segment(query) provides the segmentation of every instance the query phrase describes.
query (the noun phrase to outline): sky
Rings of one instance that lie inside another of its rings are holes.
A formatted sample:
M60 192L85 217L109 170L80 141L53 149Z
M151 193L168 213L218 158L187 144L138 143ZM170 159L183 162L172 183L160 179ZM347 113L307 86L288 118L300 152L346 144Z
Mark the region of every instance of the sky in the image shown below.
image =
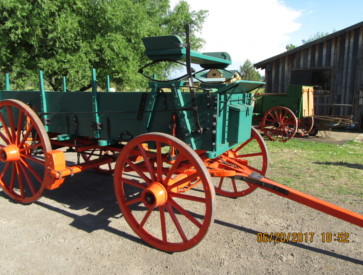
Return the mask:
M226 51L232 56L232 65L227 69L238 69L248 59L255 63L284 52L287 44L301 45L303 39L308 39L317 33L326 32L332 33L363 21L363 0L287 0L283 1L277 0L225 0L221 1L203 0L186 0L193 10L209 10L208 15L200 35L206 42L204 48L199 52ZM171 6L174 7L179 0L170 0Z

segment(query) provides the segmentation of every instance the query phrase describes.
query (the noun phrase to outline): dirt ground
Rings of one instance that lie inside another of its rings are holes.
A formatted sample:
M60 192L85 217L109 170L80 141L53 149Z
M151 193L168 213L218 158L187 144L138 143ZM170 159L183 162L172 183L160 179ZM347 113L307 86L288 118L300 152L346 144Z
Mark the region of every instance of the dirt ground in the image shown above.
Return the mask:
M294 274L300 273L311 274L363 274L363 229L262 190L257 190L247 196L235 199L216 196L216 213L213 228L201 243L188 251L176 253L166 253L150 247L140 240L123 218L114 195L112 176L100 175L90 171L67 179L63 186L53 191L46 191L39 201L29 205L18 204L8 199L4 193L0 190L0 247L1 251L0 264L0 274L211 274ZM302 233L309 237L297 242L257 242L259 233ZM348 204L337 198L331 202L356 212L363 214L363 201ZM350 243L341 243L337 241L324 242L324 235L344 233ZM350 137L335 136L335 142L343 142L349 139L362 139L361 133ZM334 139L329 132L327 137L319 136L313 139L318 141Z

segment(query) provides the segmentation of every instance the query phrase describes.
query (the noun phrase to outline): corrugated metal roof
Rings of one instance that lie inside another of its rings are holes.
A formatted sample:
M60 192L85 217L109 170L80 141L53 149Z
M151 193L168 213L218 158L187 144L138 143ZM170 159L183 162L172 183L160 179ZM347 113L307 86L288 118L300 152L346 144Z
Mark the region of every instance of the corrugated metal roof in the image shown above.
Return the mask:
M333 33L316 40L313 41L302 45L293 49L267 59L254 64L255 68L265 68L265 65L283 57L291 55L306 49L315 45L317 45L325 41L332 39L352 30L363 27L363 21L361 22L356 24L342 30Z

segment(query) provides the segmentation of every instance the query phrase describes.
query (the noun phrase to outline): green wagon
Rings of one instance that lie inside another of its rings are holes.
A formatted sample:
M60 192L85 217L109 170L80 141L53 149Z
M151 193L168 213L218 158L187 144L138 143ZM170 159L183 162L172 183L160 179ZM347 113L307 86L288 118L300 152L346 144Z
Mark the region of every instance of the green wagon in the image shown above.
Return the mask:
M289 87L287 94L275 93L263 93L255 95L254 116L254 124L271 140L275 140L284 142L292 138L298 131L300 135L307 136L312 129L314 124L314 102L313 95L314 89L310 86L299 86L293 85Z
M178 36L145 37L146 55L154 62L167 61L186 61L187 73L185 79L163 82L156 79L150 81L150 90L143 92L98 92L96 71L92 70L92 92L53 92L44 90L43 72L39 72L39 91L12 91L9 74L5 78L5 90L0 92L0 186L11 199L26 204L37 200L45 191L59 188L67 177L91 169L102 174L113 174L115 194L123 216L132 228L145 242L158 249L172 252L186 250L198 244L205 236L213 222L215 207L215 193L230 197L246 196L258 187L309 206L363 227L363 216L314 198L265 178L268 163L266 146L259 133L252 127L253 107L253 97L249 92L264 84L260 82L243 81L236 78L205 82L196 87L190 63L196 63L206 70L225 69L231 62L228 53L199 53L190 50L188 39L186 45Z

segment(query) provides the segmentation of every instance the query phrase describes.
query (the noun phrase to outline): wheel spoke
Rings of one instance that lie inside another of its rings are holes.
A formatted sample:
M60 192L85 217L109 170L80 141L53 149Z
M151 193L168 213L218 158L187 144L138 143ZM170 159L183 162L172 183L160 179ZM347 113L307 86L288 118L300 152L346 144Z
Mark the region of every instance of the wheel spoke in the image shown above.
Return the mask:
M235 178L231 178L231 180L234 192L238 193L237 192L237 188L235 180Z
M20 142L20 138L21 132L23 121L24 113L21 111L19 111L18 121L17 130L15 141L15 144L19 144Z
M18 162L14 162L15 169L13 170L15 170L17 175L16 177L18 180L18 185L20 192L21 199L22 198L26 197L25 196L23 181L21 171L20 171ZM12 190L13 190L15 186L13 186ZM14 180L15 182L15 177Z
M152 182L153 181L156 181L155 173L154 169L151 164L149 159L144 148L143 148L142 144L139 144L138 147L139 151L141 154L144 160L144 162L151 177Z
M43 180L40 176L31 165L29 165L25 159L20 159L21 162L31 173L38 181L40 183L44 182L43 181Z
M190 212L187 211L178 204L175 200L171 199L170 198L170 202L173 207L181 214L183 215L194 224L199 228L203 225L196 219L192 216Z
M183 199L197 202L206 203L206 199L204 198L191 195L183 194L179 193L175 193L173 192L169 194L173 197L175 197Z
M179 234L183 241L183 242L187 242L187 238L174 212L169 204L168 205L167 203L166 208L175 226L176 227Z
M32 151L37 148L42 147L42 144L40 143L38 143L33 145L27 146L25 147L20 149L19 151L20 153L26 151Z
M15 186L15 184L16 170L15 164L13 161L12 165L12 169L10 182L9 189L10 191L14 191L13 190Z
M10 144L10 140L9 142L8 138L7 138L3 135L4 134L0 132L0 137L4 142L6 145Z
M236 158L245 158L252 157L261 156L264 154L261 152L259 153L252 153L248 154L236 155Z
M125 159L125 161L139 176L144 179L145 182L149 185L151 183L151 179L146 176L140 168L136 165L129 159Z
M163 242L167 242L167 231L166 226L165 213L165 209L162 205L160 208L159 206L160 218L161 228L162 238Z
M139 225L140 227L144 227L144 226L148 219L150 215L153 210L153 208L149 208L144 217Z
M170 179L174 172L175 172L181 161L183 159L181 154L177 155L177 157L175 161L172 165L172 166L169 170L169 172L166 177L164 181L165 182L167 183Z
M222 189L222 185L224 181L224 177L221 177L219 182L218 189Z
M138 188L143 189L145 189L147 186L133 180L131 180L123 177L122 176L121 181L129 185L131 185Z
M253 137L250 138L246 141L237 147L237 148L231 151L236 152L237 152L241 150L243 148L247 146L253 139Z
M15 143L15 140L14 139L16 135L15 132L15 127L14 123L13 114L11 110L11 107L9 106L7 106L7 110L9 122L10 127L12 135L12 142Z
M11 143L12 143L12 136L9 131L7 124L5 121L5 120L3 116L1 112L0 115L0 121L2 125L6 135L7 135L8 144Z
M21 158L25 159L23 160L27 159L33 162L41 165L45 165L45 161L34 157L35 156L25 154L21 154Z
M23 137L18 146L20 148L22 148L25 143L26 142L34 127L32 123L29 128L27 130Z
M140 203L142 201L141 197L140 197L130 200L124 202L126 206L129 206L133 204Z
M30 178L26 170L22 164L20 162L19 164L22 174L24 174L24 176L31 192L33 196L36 192L34 186L31 179Z
M4 176L7 172L10 166L10 162L7 162L3 170L0 175L0 180L1 182Z
M157 165L157 180L158 182L162 182L162 178L163 174L162 170L163 168L162 154L161 149L161 143L159 142L157 142L156 147L157 159L156 157Z

